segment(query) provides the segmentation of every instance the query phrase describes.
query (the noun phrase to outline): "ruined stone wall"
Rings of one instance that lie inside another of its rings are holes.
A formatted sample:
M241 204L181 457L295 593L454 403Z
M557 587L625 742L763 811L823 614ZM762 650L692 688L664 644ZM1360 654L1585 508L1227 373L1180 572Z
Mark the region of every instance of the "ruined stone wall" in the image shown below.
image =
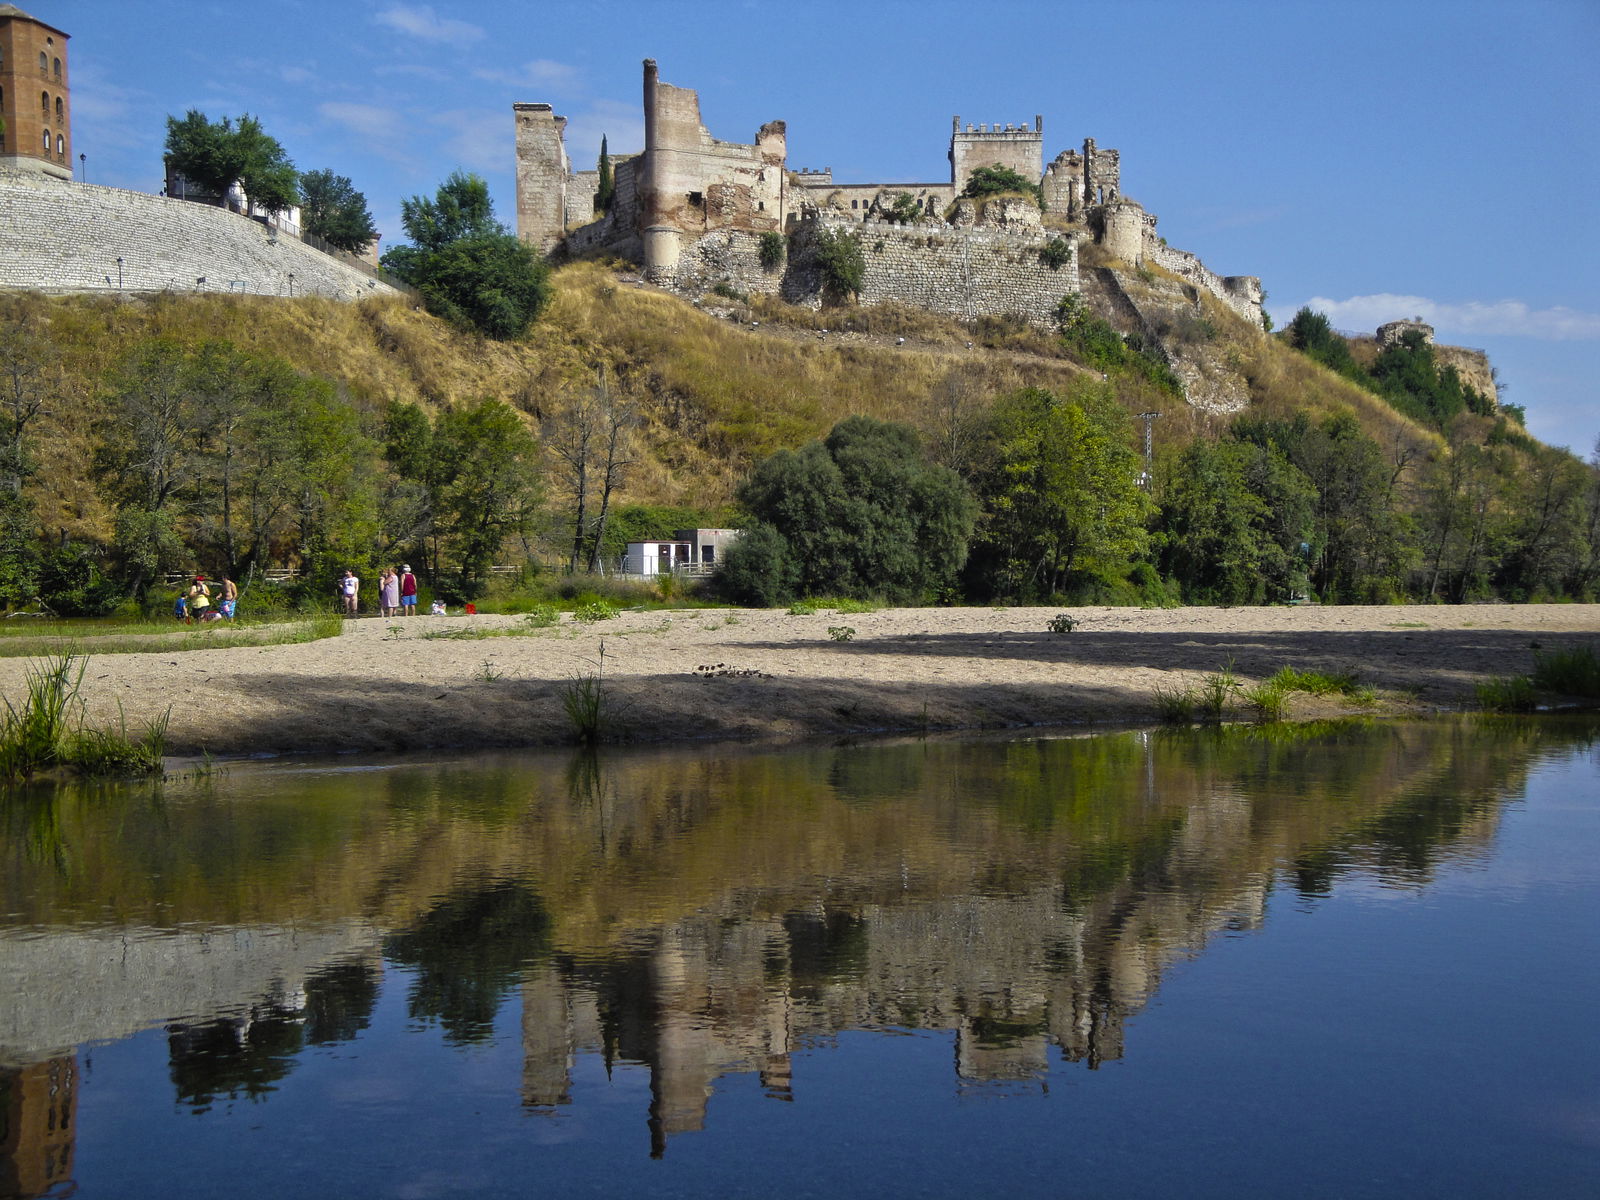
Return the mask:
M281 296L313 294L348 300L400 292L354 264L309 247L291 236L274 234L258 222L220 208L104 186L62 182L35 174L0 171L0 287L72 292L118 290L128 291L222 291Z
M1084 211L1083 198L1083 158L1076 150L1067 150L1058 155L1045 169L1041 182L1045 212L1075 220L1082 220Z
M861 239L865 268L859 303L869 305L893 302L967 319L983 316L1018 315L1043 328L1053 328L1055 309L1063 296L1080 289L1076 243L1070 262L1053 271L1039 257L1048 236L1041 231L1011 232L984 228L960 229L940 224L903 225L821 216L799 223L789 241L789 260L781 273L763 272L759 262L759 235L747 231L723 230L686 245L668 285L687 295L698 295L721 283L745 291L778 295L788 302L816 307L823 303L822 282L809 250L817 233L824 229L853 233Z
M954 192L959 194L977 168L998 165L1011 169L1030 181L1038 180L1043 172L1042 137L1042 117L1036 116L1033 125L968 125L963 129L958 116L953 119L951 147L949 153L952 169L951 181Z
M547 254L561 237L568 223L567 186L570 168L564 145L566 118L555 115L551 105L545 103L514 103L516 180L516 233L521 240Z
M1263 292L1258 277L1246 276L1220 277L1208 269L1194 254L1167 246L1154 236L1154 221L1147 226L1147 237L1143 248L1146 259L1216 297L1241 317L1257 327L1261 327Z
M1488 354L1484 350L1435 344L1434 348L1435 362L1439 368L1450 366L1456 369L1464 385L1473 389L1486 397L1498 407L1499 401L1498 388Z
M813 182L811 177L803 177L807 182L796 187L806 201L817 207L858 220L866 220L877 210L886 210L892 207L898 195L902 193L911 195L926 216L940 217L955 199L955 191L950 185L937 183L894 183L833 184L830 172L826 180Z
M772 122L759 129L754 145L714 139L702 123L697 92L656 81L654 89L653 143L648 145L650 192L645 201L644 220L649 224L672 226L684 234L696 235L727 226L780 229L783 223L786 192L786 131L783 122Z

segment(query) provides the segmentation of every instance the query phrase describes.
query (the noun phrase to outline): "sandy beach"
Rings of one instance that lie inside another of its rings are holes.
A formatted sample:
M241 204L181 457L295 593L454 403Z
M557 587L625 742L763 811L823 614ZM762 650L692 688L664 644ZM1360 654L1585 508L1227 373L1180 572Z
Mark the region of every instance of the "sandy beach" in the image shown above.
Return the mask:
M1600 605L1378 606L1374 607L886 609L872 613L792 615L780 610L696 610L627 613L587 625L571 621L516 637L472 637L470 631L530 629L520 616L352 619L338 637L308 644L91 656L82 687L89 722L114 725L121 711L133 727L169 708L172 752L232 755L286 751L391 751L441 747L543 745L571 740L561 696L572 677L601 667L616 740L789 739L896 731L1154 723L1156 689L1180 687L1229 664L1246 684L1284 667L1355 674L1377 691L1379 712L1417 712L1470 706L1478 680L1530 671L1534 649L1600 643ZM18 696L29 659L0 659L0 690ZM1345 704L1300 697L1290 713L1301 718L1351 710ZM1077 621L1071 633L1050 633L1049 620L1065 610ZM829 629L852 628L850 640L836 640Z

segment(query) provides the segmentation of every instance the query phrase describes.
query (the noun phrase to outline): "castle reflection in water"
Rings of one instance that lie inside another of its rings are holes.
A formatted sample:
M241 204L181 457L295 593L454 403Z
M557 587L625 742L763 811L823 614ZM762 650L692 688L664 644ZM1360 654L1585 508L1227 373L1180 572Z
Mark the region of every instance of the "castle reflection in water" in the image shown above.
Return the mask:
M1044 1088L1054 1058L1090 1069L1125 1055L1125 1023L1153 994L1166 967L1221 933L1257 927L1275 886L1316 897L1343 871L1375 871L1404 886L1425 881L1439 855L1478 854L1542 738L1509 731L1494 754L1458 756L1451 732L1417 726L1189 741L1150 735L983 744L930 743L831 750L584 759L535 771L513 760L407 766L370 773L242 771L222 795L202 792L149 805L137 795L7 810L0 964L0 1194L37 1195L71 1174L80 1048L163 1027L177 1099L197 1111L236 1097L268 1095L311 1047L359 1041L385 988L404 988L409 1016L459 1046L505 1035L505 1005L521 1000L521 1104L560 1119L583 1055L649 1068L651 1153L676 1134L702 1128L717 1079L752 1072L775 1101L805 1086L796 1056L849 1030L938 1030L954 1038L954 1089ZM134 822L143 805L161 810L147 831Z

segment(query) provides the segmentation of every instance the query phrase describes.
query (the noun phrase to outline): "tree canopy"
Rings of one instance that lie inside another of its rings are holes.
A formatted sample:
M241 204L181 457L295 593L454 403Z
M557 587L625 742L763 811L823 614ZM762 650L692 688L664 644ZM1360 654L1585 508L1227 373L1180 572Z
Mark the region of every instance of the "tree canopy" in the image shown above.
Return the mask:
M429 311L457 326L500 340L511 340L523 334L549 300L548 266L541 256L509 232L494 216L486 182L474 175L456 172L431 197L417 196L402 201L402 222L412 244L396 246L382 256L382 266L420 292Z
M337 248L356 255L364 251L378 235L365 196L354 187L350 179L336 174L329 168L306 173L301 176L301 225L303 230Z
M1037 180L1030 180L1014 170L997 163L992 165L975 168L970 175L961 193L962 198L981 198L993 195L1016 193L1032 196L1036 201L1042 200L1042 189Z
M299 204L298 174L280 143L265 132L256 118L247 114L212 122L200 110L190 109L182 119L168 116L165 155L174 170L221 206L229 190L237 182L254 208L270 213L281 213Z
M927 460L911 427L857 415L837 424L827 437L792 451L780 451L758 466L740 490L739 500L755 520L728 552L723 583L739 599L762 604L784 603L798 595L883 598L895 602L921 602L951 585L966 556L976 508L959 475Z

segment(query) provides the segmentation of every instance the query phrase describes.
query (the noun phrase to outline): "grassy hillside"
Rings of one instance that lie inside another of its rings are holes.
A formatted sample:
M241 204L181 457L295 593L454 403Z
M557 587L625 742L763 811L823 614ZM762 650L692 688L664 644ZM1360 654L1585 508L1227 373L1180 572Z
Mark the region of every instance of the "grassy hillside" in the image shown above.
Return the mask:
M393 399L434 409L490 397L507 400L536 426L593 384L598 368L640 404L645 452L627 479L620 502L713 506L726 502L749 465L778 448L799 445L853 412L908 421L937 443L958 415L981 412L994 397L1025 385L1059 388L1086 373L1051 337L1000 319L970 325L920 312L880 309L823 312L709 296L703 306L659 293L595 264L576 264L556 272L554 303L525 340L502 344L460 333L401 300L344 304L311 297L287 300L225 295L53 297L17 293L0 298L3 320L39 330L51 346L50 405L32 430L43 468L31 485L44 529L103 541L110 514L87 481L92 429L106 375L142 340L159 336L195 343L214 338L285 359L299 370L329 379L369 422ZM1207 350L1246 378L1252 408L1269 415L1349 409L1384 446L1419 447L1435 438L1371 395L1258 332L1206 298ZM1118 398L1133 412L1158 411L1157 444L1168 447L1217 431L1233 414L1198 410L1136 378L1118 379Z

